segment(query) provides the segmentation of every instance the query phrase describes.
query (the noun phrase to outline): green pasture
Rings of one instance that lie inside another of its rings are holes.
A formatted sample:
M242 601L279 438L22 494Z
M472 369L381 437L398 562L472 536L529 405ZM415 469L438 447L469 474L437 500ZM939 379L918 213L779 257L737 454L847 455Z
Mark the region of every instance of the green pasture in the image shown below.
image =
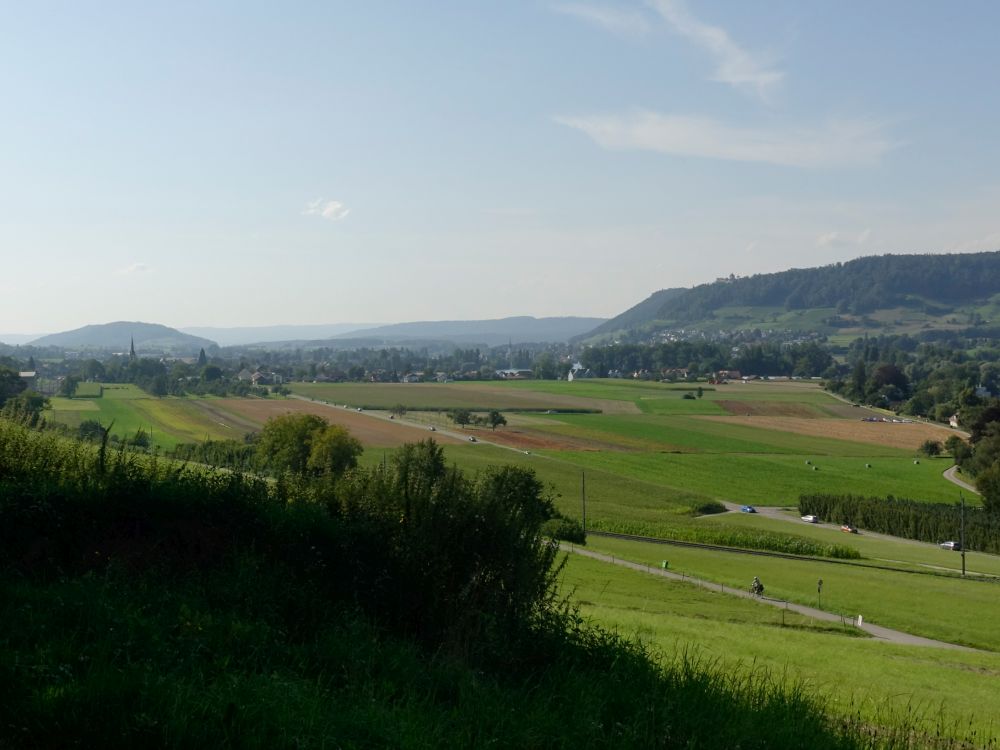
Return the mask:
M775 506L795 505L801 494L826 493L839 494L890 495L922 501L951 503L956 499L955 487L940 475L947 466L943 461L922 461L915 465L912 459L884 457L871 461L872 469L865 469L865 457L762 454L758 455L693 453L689 454L561 451L545 453L589 470L595 469L639 480L662 487L675 488L719 500Z
M150 435L152 445L169 450L181 442L197 442L209 438L214 439L237 438L241 436L233 430L225 428L210 418L195 405L195 398L153 397L132 384L109 384L104 386L103 398L80 398L68 399L57 397L51 398L51 410L46 413L47 418L74 428L86 420L96 420L106 427L111 425L112 434L124 439L134 436L140 429Z
M914 452L891 447L797 434L733 423L679 416L560 414L533 416L531 425L559 435L584 437L618 444L626 448L694 453L757 454L773 453L801 455L874 457L881 456L901 457L912 456Z
M585 472L578 466L536 454L526 454L480 443L475 445L443 445L446 458L449 463L469 472L481 471L490 466L508 464L533 468L540 481L553 492L556 507L567 516L577 518L581 515L581 496L584 472L585 474L588 518L610 518L639 521L655 521L667 518L680 519L690 516L692 507L708 500L704 496L678 489L660 487L647 482L587 467ZM362 465L375 465L384 459L391 460L394 450L365 450L361 460Z
M922 636L989 650L1000 650L1000 634L995 625L1000 617L1000 584L977 579L869 568L850 563L823 562L807 558L789 559L620 540L589 536L588 547L643 564L657 565L666 558L672 570L744 590L756 574L765 584L768 596L812 606L817 606L817 580L823 579L821 609L850 617L862 614L866 621Z
M569 554L561 586L580 607L580 614L602 626L636 637L659 648L668 660L682 653L693 653L724 667L753 666L793 680L800 680L827 697L827 710L834 715L860 714L874 723L887 723L893 713L908 715L915 711L926 716L925 729L934 731L940 719L964 733L976 732L982 744L999 730L990 719L1000 714L1000 693L995 689L1000 670L1000 654L972 653L888 644L871 638L848 637L840 627L786 614L783 628L779 609ZM676 560L669 547L663 556Z
M98 383L86 382L82 382L77 385L74 395L74 398L98 398L102 396L102 385Z
M697 523L712 526L735 527L777 532L792 533L822 542L842 544L855 548L869 562L956 573L961 572L961 557L959 553L942 549L935 544L881 536L875 537L865 533L851 534L840 531L839 527L833 528L801 522L797 512L789 510L788 515L794 522L765 517L759 514L729 513L697 518ZM966 552L967 572L995 576L1000 576L1000 556L974 552ZM834 522L838 519L828 519Z

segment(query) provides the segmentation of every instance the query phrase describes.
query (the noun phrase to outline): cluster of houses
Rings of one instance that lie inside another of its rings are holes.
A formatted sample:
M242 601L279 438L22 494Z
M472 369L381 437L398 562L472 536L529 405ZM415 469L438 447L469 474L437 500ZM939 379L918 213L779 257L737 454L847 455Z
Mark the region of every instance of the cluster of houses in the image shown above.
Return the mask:
M241 382L248 383L253 386L258 386L279 385L284 383L285 379L281 374L273 372L262 372L258 370L254 371L245 368L236 375L236 379Z

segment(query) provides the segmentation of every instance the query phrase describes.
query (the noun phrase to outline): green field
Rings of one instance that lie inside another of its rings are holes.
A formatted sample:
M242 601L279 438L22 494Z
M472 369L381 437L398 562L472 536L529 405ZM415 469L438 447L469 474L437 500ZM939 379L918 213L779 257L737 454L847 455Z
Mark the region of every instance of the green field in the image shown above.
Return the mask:
M68 399L57 397L51 398L51 410L45 413L47 418L74 428L86 420L96 420L106 427L111 425L112 434L123 439L133 437L139 429L149 434L153 445L166 449L172 448L182 442L196 442L208 438L215 439L238 438L243 436L222 426L197 406L198 399L169 397L157 398L150 396L136 386L128 384L104 384L102 398L78 398Z
M995 689L1000 670L1000 654L960 652L889 644L870 638L848 637L837 627L788 614L783 628L779 609L570 554L563 578L563 588L580 607L581 614L601 625L636 637L659 648L668 660L686 651L726 667L747 666L767 669L790 680L801 680L827 697L826 704L831 715L860 715L873 723L887 723L892 714L911 715L915 712L925 716L925 730L935 731L939 721L963 734L978 733L973 746L982 746L999 731L992 718L1000 714L1000 693ZM672 550L665 555L660 547L653 557L670 556L672 569L682 564ZM650 557L653 550L639 554ZM824 572L824 580L834 580Z
M807 559L795 560L602 538L589 537L588 547L640 563L655 565L667 558L672 570L744 590L754 575L761 577L770 596L812 606L817 606L817 580L823 579L821 609L850 617L862 614L866 621L923 636L990 650L1000 650L1000 634L994 625L1000 616L1000 584L976 579L869 568L850 563L831 563Z

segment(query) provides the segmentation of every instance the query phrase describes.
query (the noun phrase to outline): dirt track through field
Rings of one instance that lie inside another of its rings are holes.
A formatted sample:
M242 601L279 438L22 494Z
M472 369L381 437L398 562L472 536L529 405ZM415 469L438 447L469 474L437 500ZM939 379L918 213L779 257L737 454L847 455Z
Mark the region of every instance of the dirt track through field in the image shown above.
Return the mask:
M945 441L954 432L946 428L919 422L907 423L866 422L859 419L819 419L789 416L728 416L700 416L696 418L811 436L830 438L896 448L916 450L925 440Z

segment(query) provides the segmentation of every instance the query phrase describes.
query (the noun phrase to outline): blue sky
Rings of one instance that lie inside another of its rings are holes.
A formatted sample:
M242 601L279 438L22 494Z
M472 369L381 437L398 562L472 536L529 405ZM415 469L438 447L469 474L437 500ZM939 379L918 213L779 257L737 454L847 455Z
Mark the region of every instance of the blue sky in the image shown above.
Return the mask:
M0 3L0 332L45 332L126 318L180 326L488 318L510 315L615 315L657 289L884 253L1000 250L1000 150L997 146L1000 5L990 2L637 2L370 2Z

